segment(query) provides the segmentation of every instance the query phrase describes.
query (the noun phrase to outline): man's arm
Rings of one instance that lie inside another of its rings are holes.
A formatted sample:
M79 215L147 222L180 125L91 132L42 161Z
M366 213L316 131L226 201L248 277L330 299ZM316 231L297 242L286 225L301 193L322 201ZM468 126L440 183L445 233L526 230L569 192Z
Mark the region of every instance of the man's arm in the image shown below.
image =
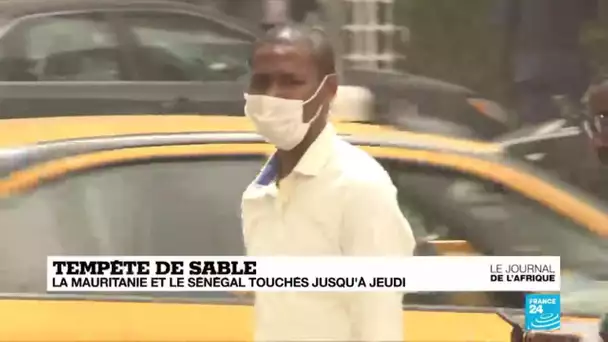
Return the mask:
M388 181L378 183L365 181L355 185L347 195L342 239L342 247L344 255L353 256L412 256L415 246L415 240L410 225L404 217L398 204L396 188ZM352 326L355 330L357 340L366 341L402 341L404 336L403 325L402 300L403 292L363 292L355 295L351 309Z

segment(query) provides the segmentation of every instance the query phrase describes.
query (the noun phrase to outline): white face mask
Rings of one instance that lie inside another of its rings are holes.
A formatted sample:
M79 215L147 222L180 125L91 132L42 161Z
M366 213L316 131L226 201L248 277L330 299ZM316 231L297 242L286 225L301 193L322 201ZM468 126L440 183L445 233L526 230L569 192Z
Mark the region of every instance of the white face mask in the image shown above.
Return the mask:
M314 99L322 88L330 75L326 75L313 95L307 101L280 98L266 95L261 95L245 94L246 103L245 106L245 114L254 124L258 133L264 137L267 141L282 150L288 151L296 147L304 138L309 129L310 125L320 114L324 105L320 105L312 119L305 123L303 117L305 105Z

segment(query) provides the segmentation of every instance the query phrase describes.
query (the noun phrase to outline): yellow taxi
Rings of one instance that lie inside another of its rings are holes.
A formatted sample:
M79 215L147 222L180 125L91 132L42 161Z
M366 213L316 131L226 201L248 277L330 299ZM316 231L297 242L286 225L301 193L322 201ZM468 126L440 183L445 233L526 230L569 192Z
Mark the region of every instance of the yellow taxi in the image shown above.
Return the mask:
M131 115L127 116L91 116L0 120L0 129L0 294L0 341L248 341L252 339L252 302L226 292L208 293L150 293L46 294L46 255L242 255L244 251L240 227L240 196L273 151L242 117L180 115L164 116ZM393 130L385 127L336 121L335 126L344 139L356 144L378 159L389 172L400 192L399 202L418 239L417 255L562 255L562 321L596 324L608 301L605 267L608 263L608 210L602 202L546 173L506 156L498 145ZM510 341L511 327L494 312L500 307L517 316L523 304L523 293L415 293L404 296L405 341Z

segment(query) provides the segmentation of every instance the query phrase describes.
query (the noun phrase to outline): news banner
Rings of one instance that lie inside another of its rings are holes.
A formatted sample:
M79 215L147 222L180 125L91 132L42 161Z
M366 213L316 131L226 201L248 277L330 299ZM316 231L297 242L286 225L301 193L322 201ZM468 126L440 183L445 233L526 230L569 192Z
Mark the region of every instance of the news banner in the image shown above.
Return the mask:
M132 256L53 256L47 258L47 292L147 292L260 291L387 291L410 292L484 292L493 291L558 292L560 288L560 257L514 257L454 256L393 258L389 257L229 257L207 256L188 257Z

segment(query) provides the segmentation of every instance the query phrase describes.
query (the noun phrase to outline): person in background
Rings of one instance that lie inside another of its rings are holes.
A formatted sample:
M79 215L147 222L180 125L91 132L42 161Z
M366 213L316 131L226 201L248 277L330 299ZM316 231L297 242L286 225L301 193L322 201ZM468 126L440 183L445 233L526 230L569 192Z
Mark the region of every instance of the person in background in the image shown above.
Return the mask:
M585 22L596 17L598 9L598 0L497 0L493 15L494 23L503 26L506 39L506 56L516 109L521 120L521 124L534 124L558 118L558 110L552 99L554 95L566 95L575 101L579 101L587 88L591 80L586 58L580 42L579 36Z
M589 174L588 178L593 191L598 194L604 199L608 199L608 80L605 80L591 87L588 93L587 106L589 118L589 122L586 133L591 137L590 142L594 157L595 157L594 172Z
M594 139L594 145L599 149L603 149L598 154L604 163L608 166L608 78L591 87L588 94L587 105L589 112L591 125L590 130Z
M269 30L253 47L250 84L245 97L245 113L260 134L277 149L243 194L242 207L243 233L247 254L253 256L412 256L415 245L413 233L398 204L397 191L389 175L373 157L339 138L332 124L328 122L328 110L338 88L333 48L322 30L286 24ZM337 292L261 292L255 294L255 341L402 341L404 337L402 306L402 293L390 292L341 293Z

